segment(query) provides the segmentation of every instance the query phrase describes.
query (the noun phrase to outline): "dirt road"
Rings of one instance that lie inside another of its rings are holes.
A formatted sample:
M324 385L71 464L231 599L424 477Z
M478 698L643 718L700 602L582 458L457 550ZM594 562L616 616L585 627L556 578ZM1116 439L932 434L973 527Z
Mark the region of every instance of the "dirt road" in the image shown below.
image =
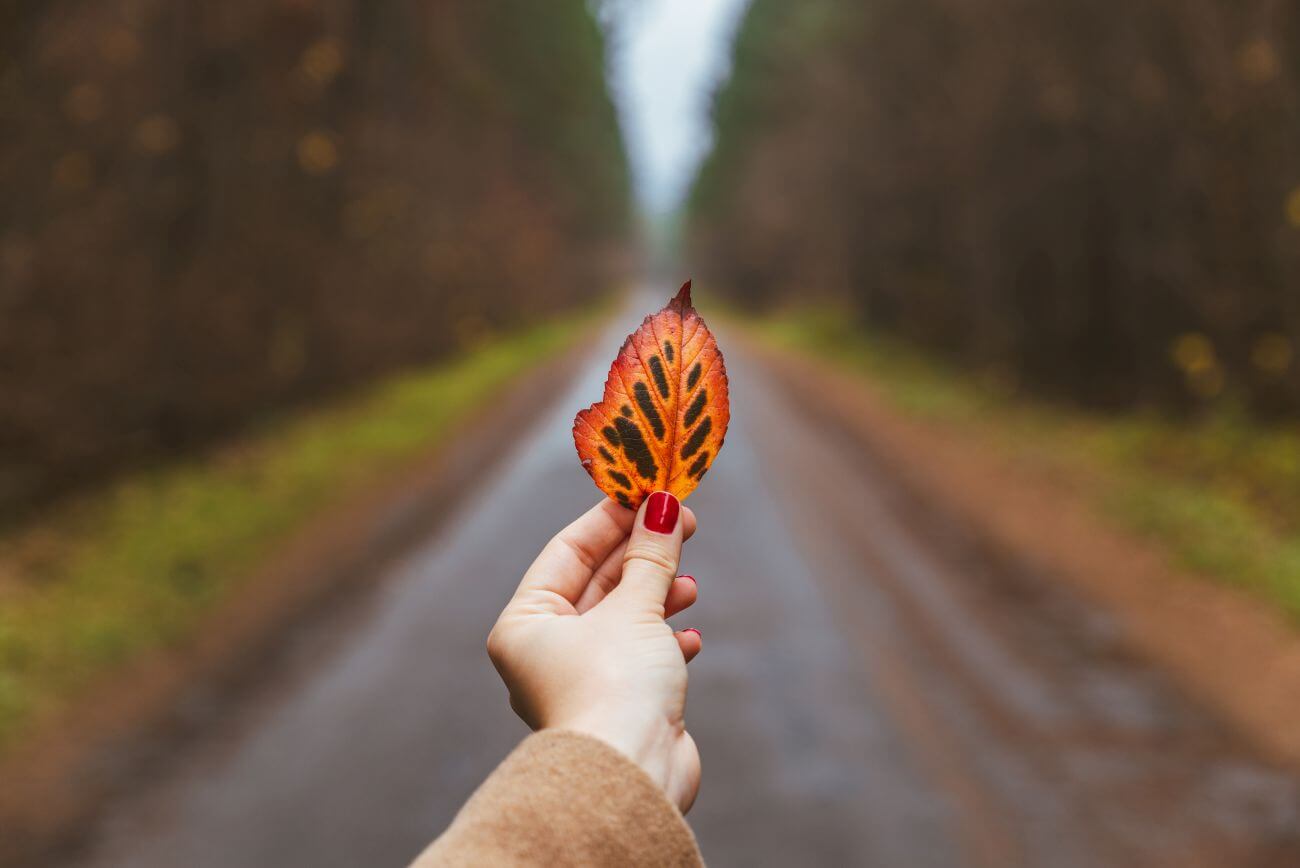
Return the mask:
M700 603L678 621L702 628L706 649L691 666L690 725L704 757L704 789L690 817L708 861L717 866L1296 865L1300 799L1295 780L1259 761L1155 671L1128 655L1116 623L1038 576L989 560L956 528L945 526L895 485L891 472L830 420L816 417L764 378L760 367L723 333L735 403L727 446L692 503L702 530L687 546L685 566L700 581ZM297 639L292 664L248 708L220 712L211 736L167 765L165 773L109 812L76 865L162 867L402 866L444 827L471 790L523 734L482 649L487 630L529 560L551 533L599 496L575 459L568 429L575 409L598 398L607 360L636 319L628 316L611 330L571 390L530 430L519 431L494 471L423 544L400 560L371 600Z

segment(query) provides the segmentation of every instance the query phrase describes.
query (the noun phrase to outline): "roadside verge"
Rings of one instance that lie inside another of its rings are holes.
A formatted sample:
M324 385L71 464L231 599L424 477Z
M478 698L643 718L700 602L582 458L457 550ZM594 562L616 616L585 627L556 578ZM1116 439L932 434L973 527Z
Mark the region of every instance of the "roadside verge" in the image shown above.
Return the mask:
M1067 584L1117 617L1132 648L1166 670L1186 693L1213 710L1269 758L1295 769L1300 765L1300 690L1300 636L1286 613L1243 590L1206 581L1174 566L1168 551L1105 520L1093 506L1094 481L1055 464L987 442L976 430L903 411L868 377L806 353L776 346L751 334L744 338L769 375L807 411L829 417L884 460L920 501L977 532L994 550Z
M353 598L370 583L383 563L426 534L566 384L584 354L585 336L598 325L595 318L585 318L493 344L469 360L390 382L340 406L304 412L305 421L271 433L269 453L258 435L204 458L195 474L234 465L216 499L201 499L192 521L195 535L210 533L206 525L267 501L297 515L280 523L251 525L239 514L219 541L245 550L241 558L212 557L216 565L173 556L170 570L149 576L148 594L180 579L180 596L201 594L190 609L120 660L109 659L61 692L54 707L39 709L10 739L0 762L0 864L28 864L83 826L99 805L139 779L141 771L204 725L206 715L193 713L195 705L220 708L263 676L300 627ZM109 619L145 630L180 602L148 600L126 614L113 609L127 594L85 595L91 628ZM184 503L200 477L183 475L128 488L127 500L176 485ZM359 465L363 443L382 458L363 472L336 475L331 468L355 455ZM297 487L291 498L277 501L275 488L240 494L238 489L274 478ZM38 589L7 589L11 617L39 600ZM87 632L83 628L56 638L59 653L81 653ZM146 566L164 546L145 535L142 542L111 550L147 548ZM0 660L21 686L23 659ZM12 649L32 648L16 631L4 638ZM290 464L289 471L264 463L270 454ZM196 585L195 573L213 576L213 586ZM27 668L38 666L43 649L36 645ZM175 512L175 500L150 509ZM375 424L376 407L391 415ZM212 536L203 536L202 550L211 550Z

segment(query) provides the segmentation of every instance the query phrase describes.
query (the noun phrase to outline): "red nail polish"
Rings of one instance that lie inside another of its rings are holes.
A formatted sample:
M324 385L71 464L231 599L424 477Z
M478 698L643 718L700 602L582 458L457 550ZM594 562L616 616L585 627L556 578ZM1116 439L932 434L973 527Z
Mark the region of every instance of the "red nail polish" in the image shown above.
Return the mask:
M693 632L697 634L702 640L702 634L700 630L696 628L692 627L693 628L687 628L682 632Z
M670 493L659 491L652 494L648 499L644 520L644 526L649 530L660 533L671 533L675 528L679 516L680 506L678 499Z
M692 575L684 574L678 577L683 578L689 580L694 584L698 584L696 580Z

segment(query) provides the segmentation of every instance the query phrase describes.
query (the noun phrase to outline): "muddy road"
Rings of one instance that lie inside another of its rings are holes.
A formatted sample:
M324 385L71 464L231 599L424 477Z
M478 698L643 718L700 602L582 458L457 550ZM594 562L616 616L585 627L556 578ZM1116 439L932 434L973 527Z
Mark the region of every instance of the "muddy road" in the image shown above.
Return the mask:
M709 863L719 866L1297 865L1297 781L1261 761L1161 675L1129 654L1117 623L1042 577L992 555L899 487L891 470L817 408L764 377L761 364L722 331L735 404L726 448L692 503L701 531L686 547L684 569L698 578L701 601L677 622L702 629L705 650L691 665L689 724L704 757L704 785L690 818ZM661 292L634 305L607 334L571 388L532 428L501 437L509 446L490 474L420 546L402 556L367 600L294 638L290 660L245 708L209 710L215 721L204 736L108 811L70 865L166 867L402 866L442 829L475 786L524 734L482 649L486 633L525 566L551 533L599 497L575 459L569 431L574 411L598 398L607 363L641 306L657 305Z

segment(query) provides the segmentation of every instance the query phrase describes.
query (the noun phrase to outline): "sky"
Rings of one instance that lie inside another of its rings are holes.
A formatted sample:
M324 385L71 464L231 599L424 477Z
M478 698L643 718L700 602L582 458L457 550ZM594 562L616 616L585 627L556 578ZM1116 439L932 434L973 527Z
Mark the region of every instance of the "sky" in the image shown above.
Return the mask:
M711 146L709 110L711 93L729 69L731 40L748 0L606 0L601 10L610 44L610 81L626 139L638 199L647 217L660 217L670 213L682 202L699 163Z

